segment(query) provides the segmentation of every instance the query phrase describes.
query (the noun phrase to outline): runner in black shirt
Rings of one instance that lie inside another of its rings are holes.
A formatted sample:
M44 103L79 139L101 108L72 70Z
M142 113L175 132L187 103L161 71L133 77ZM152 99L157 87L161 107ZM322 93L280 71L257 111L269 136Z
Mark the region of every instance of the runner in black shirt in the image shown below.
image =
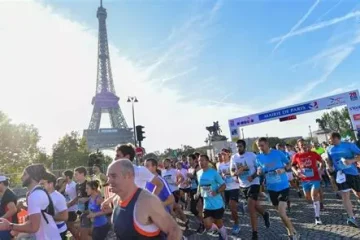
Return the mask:
M7 178L4 176L0 176L0 194L1 198L0 205L0 217L3 218L7 219L8 221L13 223L17 223L17 207L16 209L17 201L17 197L14 193L13 191L8 188L9 183ZM0 231L0 239L3 240L10 240L12 237L10 233L10 231Z
M86 239L88 239L88 237L91 233L91 228L92 226L91 221L87 216L89 212L88 211L88 202L89 198L86 192L86 185L87 183L86 178L87 172L85 167L79 167L74 170L74 176L77 183L76 186L77 197L78 203L78 213L80 216L80 238L81 240Z

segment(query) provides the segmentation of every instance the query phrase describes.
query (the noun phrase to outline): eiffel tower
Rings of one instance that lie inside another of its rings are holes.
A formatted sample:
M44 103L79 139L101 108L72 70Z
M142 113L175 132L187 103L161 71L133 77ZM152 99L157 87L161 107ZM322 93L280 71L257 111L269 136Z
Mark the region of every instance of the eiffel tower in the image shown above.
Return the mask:
M90 122L88 129L84 130L84 136L87 140L88 148L91 150L112 148L119 144L133 142L133 133L131 128L129 128L123 115L118 102L120 99L116 94L114 86L109 54L108 40L106 23L107 13L106 9L103 7L102 0L100 0L100 5L97 11L97 17L99 22L98 43L98 65L97 70L96 93L92 100L93 110ZM100 128L100 125L102 113L108 113L110 117L111 128Z

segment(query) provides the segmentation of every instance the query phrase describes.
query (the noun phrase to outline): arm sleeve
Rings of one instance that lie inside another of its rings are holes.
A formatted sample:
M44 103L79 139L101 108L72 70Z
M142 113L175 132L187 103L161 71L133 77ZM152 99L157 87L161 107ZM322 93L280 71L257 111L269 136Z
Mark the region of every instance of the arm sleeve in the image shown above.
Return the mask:
M285 154L279 151L278 152L278 153L283 164L285 165L289 164L290 160L287 158Z
M28 214L31 215L41 213L41 210L46 208L49 203L46 193L41 190L35 190L35 191L31 193L28 197L27 201L28 205Z
M360 155L360 150L358 146L356 144L352 143L350 145L350 149L352 153L356 155Z
M230 160L230 169L234 168L235 167L234 164L234 156L232 156Z
M216 182L220 185L225 184L224 180L222 178L218 172L216 172L215 177Z
M68 209L67 206L65 197L60 194L58 196L59 200L56 202L56 206L55 207L57 208L58 212L62 212Z
M141 177L144 181L148 182L152 182L153 178L154 180L155 175L152 174L147 168L143 167L139 167L139 169L138 167L139 173L137 177Z

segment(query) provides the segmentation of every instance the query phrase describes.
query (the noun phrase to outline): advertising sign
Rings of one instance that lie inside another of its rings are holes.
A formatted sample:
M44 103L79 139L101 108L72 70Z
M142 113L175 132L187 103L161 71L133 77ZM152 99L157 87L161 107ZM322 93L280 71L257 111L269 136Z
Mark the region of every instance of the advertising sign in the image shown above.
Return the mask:
M348 106L352 124L354 129L360 129L360 112L359 108L360 106L359 91L357 90L347 92L314 100L286 107L273 110L250 115L231 119L228 121L232 142L235 139L239 139L240 135L239 128L245 126L251 125L273 120L280 119L284 119L291 116L314 112L321 110L330 109L334 107L338 107L344 105Z
M348 105L349 114L351 119L354 130L360 130L360 101L356 102L353 103L355 104L352 104Z

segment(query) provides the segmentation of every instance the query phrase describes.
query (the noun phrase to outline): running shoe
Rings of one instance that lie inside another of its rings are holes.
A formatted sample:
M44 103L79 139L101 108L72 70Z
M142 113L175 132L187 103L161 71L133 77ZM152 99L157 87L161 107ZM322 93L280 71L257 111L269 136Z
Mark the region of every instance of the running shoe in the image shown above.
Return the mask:
M263 216L265 226L267 227L265 228L270 228L270 213L269 212L265 212Z
M347 220L347 224L350 226L358 228L359 227L357 222L354 217L349 218Z
M235 235L239 234L240 232L240 227L239 226L235 224L232 229L232 234Z
M320 218L318 217L316 217L315 220L315 225L322 225L322 222Z

